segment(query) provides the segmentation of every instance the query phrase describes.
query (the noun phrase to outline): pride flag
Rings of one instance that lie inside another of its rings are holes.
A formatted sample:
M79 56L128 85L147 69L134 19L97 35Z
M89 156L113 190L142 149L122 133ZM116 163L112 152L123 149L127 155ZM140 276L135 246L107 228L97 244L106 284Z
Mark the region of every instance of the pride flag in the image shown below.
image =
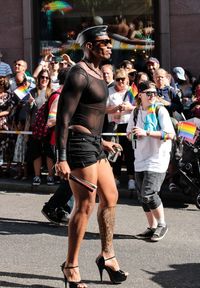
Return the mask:
M16 90L15 88L14 92L18 97L21 101L27 94L28 96L29 91L30 91L27 86L23 85L21 86L19 86Z
M194 123L190 122L179 122L178 125L178 136L188 139L193 139L195 135L197 127Z
M136 97L138 93L138 89L136 85L133 83L129 88L127 92L129 102L133 105L135 101L135 97Z
M64 11L62 12L67 12L71 10L72 10L72 6L68 3L64 1L55 1L44 5L43 9L47 11L49 11L53 12L59 10Z

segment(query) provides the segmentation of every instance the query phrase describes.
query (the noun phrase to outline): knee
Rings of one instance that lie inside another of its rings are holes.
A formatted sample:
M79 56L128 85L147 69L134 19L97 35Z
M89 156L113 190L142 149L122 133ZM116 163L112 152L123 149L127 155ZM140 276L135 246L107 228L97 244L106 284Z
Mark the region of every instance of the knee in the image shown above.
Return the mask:
M142 202L147 205L148 205L148 207L152 210L153 210L160 206L161 202L160 196L159 196L157 192L154 193L150 195L146 195L142 197Z
M88 216L89 217L93 211L95 206L95 202L85 201L87 202L76 204L75 205L76 211L82 214L84 214Z

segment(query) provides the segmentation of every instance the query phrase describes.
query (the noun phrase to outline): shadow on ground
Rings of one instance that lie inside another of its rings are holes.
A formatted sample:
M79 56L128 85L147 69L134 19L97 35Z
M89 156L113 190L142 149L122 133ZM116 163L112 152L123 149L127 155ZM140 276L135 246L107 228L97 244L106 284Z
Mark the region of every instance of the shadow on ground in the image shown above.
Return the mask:
M148 274L152 275L151 280L159 285L159 287L166 288L199 288L200 286L200 264L196 263L188 263L186 264L174 264L169 266L170 270L166 271L152 272L145 270Z

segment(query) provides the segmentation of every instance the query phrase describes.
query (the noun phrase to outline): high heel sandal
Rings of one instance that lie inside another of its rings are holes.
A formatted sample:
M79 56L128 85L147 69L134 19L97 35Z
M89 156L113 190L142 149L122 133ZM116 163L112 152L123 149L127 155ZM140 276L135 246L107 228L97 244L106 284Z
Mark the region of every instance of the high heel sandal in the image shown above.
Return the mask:
M116 271L109 267L105 265L105 262L114 258L116 257L114 256L110 258L104 259L104 257L102 256L96 259L96 261L97 266L98 266L100 277L101 282L103 282L102 278L103 274L103 272L104 268L107 272L109 276L110 280L113 284L119 284L127 279L127 276L124 271L120 270L118 270Z
M67 288L67 283L69 284L69 288L79 288L77 287L81 284L85 284L81 281L76 282L72 281L68 281L68 280L64 272L65 269L71 269L78 268L78 266L75 266L71 267L73 266L67 267L65 267L65 262L61 265L61 269L64 275L65 288ZM87 287L86 285L85 288Z

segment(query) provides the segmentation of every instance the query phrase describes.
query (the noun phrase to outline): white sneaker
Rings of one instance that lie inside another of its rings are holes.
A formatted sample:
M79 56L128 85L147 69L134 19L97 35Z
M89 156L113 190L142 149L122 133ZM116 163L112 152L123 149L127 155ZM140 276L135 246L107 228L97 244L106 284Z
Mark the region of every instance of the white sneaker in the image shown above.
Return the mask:
M128 190L135 190L135 180L131 179L128 181Z

